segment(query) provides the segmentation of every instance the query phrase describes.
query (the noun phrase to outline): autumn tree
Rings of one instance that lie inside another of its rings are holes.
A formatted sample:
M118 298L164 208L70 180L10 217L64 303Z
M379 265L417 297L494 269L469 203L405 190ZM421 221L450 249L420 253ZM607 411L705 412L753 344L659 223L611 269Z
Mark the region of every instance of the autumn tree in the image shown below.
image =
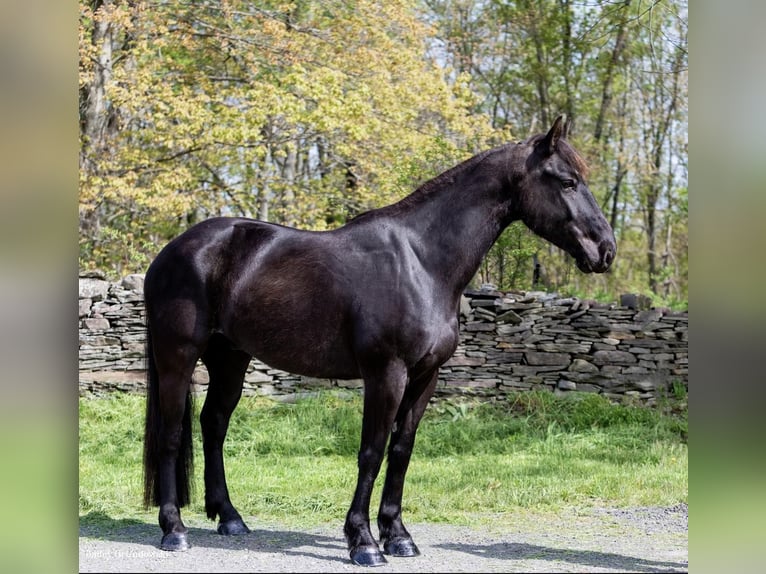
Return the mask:
M591 296L635 291L681 305L688 295L687 220L688 216L687 119L687 2L682 0L577 3L570 0L443 0L246 2L242 0L80 0L80 265L116 271L140 270L165 241L194 222L213 215L243 215L314 229L335 228L357 213L404 196L419 183L480 150L546 130L559 112L574 118L573 143L591 163L590 187L616 231L619 254L609 274L581 275L567 254L534 236L520 222L511 225L490 252L475 280L504 288L529 289L536 276L544 288Z
M137 2L106 0L80 3L81 169L80 215L81 265L139 270L166 240L198 220L215 215L244 215L314 229L333 228L360 211L389 202L410 192L418 183L499 140L483 116L470 114L475 99L460 78L448 84L445 70L423 56L430 30L406 0L390 2L299 2L189 1ZM417 173L402 166L403 157L420 167Z

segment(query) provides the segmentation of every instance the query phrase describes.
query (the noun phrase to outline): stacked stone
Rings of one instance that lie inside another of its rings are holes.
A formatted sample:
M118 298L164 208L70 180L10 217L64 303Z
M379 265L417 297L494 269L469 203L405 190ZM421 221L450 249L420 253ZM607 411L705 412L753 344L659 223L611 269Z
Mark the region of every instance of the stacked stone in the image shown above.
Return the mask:
M460 344L454 355L441 369L437 394L469 393L497 396L514 390L544 389L559 393L573 391L600 393L614 399L630 395L649 403L675 383L688 387L688 313L648 308L648 303L634 296L622 298L621 305L600 303L539 292L505 293L487 288L466 291L461 304ZM129 275L117 283L110 283L101 276L81 277L79 283L79 384L81 394L102 394L114 389L135 392L144 392L145 315L143 299L143 275ZM356 389L362 386L361 380L343 381L307 378L274 369L254 359L246 372L244 393L291 398L318 388L338 387ZM203 392L208 382L207 374L200 362L193 378L195 391Z
M630 395L651 403L659 392L666 392L674 381L688 387L688 313L674 313L667 309L638 310L630 307L586 301L537 292L509 294L486 289L466 291L461 314L461 340L457 351L440 371L440 389L443 393L466 392L495 395L518 389L544 389L556 392L579 391L601 393L614 399Z
M111 283L97 275L93 277L80 277L79 282L79 354L80 392L101 394L115 387L122 390L133 390L143 387L145 363L145 316L143 296L143 275L128 275L118 283Z

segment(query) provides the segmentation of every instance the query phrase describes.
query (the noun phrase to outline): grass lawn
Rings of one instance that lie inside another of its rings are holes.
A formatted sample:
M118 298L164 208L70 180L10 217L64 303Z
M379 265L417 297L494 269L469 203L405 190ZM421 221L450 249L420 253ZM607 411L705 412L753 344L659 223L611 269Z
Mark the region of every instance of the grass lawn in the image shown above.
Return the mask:
M671 505L688 500L687 410L683 409L614 405L599 395L580 393L558 396L551 393L526 392L501 401L486 402L465 398L441 400L430 406L420 426L406 482L403 509L406 522L476 523L484 515L511 512L515 509L552 510L563 507ZM354 491L362 406L359 394L328 392L290 404L262 398L244 397L235 411L225 445L227 479L232 500L243 516L303 527L343 521ZM156 521L156 509L142 509L142 456L144 397L117 393L109 398L79 400L79 509L81 520L101 516ZM195 416L195 474L193 504L183 512L188 519L204 518L201 437ZM370 514L375 518L383 471L374 490ZM201 396L196 405L197 414L201 408Z

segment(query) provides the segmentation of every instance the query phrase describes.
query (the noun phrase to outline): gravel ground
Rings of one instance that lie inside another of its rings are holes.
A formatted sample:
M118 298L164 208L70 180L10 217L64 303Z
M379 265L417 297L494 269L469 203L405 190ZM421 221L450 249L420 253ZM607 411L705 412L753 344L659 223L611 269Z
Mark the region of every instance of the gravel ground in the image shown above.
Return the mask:
M377 568L379 572L688 572L688 509L686 503L667 508L595 509L570 510L554 514L525 512L501 516L481 516L481 528L435 524L407 524L422 554L413 558L388 558L388 564ZM84 521L79 533L79 572L358 572L363 569L350 563L342 533L342 524L301 530L260 523L253 517L244 517L252 531L248 536L224 537L215 533L212 522L188 522L191 550L177 554L158 550L160 534L159 525L116 520Z

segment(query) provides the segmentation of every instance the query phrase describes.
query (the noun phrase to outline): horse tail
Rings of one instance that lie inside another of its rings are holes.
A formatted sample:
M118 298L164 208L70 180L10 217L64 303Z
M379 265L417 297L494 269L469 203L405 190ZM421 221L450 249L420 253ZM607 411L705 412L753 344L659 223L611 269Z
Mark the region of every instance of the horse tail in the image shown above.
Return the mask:
M143 462L144 474L144 508L160 505L159 480L159 462L161 447L160 440L161 414L159 400L159 378L153 351L151 331L147 319L146 340L146 407ZM193 405L191 388L187 389L185 409L182 421L181 441L176 464L176 490L179 508L190 502L190 479L193 474L192 421Z

